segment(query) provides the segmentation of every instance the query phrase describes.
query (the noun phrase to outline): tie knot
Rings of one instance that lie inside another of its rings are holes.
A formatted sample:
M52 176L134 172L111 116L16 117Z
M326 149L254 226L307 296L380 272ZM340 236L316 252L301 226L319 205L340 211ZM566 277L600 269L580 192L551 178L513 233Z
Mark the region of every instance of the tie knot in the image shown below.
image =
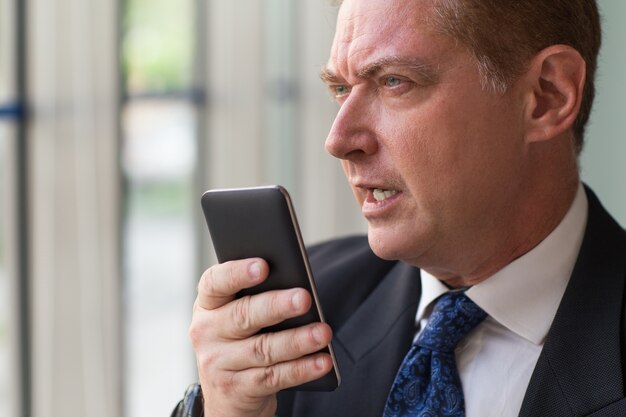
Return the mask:
M449 292L439 297L436 302L432 313L425 327L418 337L416 344L422 347L441 352L453 352L459 341L481 322L487 315L484 311L465 295L465 292Z

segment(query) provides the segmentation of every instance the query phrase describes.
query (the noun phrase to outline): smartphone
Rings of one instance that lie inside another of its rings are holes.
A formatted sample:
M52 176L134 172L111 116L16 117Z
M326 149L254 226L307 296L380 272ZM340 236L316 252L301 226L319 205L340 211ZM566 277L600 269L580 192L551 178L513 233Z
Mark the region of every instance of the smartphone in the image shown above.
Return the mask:
M257 257L264 259L269 265L269 276L264 282L252 288L243 290L236 296L252 295L266 291L288 289L297 287L306 289L311 295L313 302L310 310L305 315L289 319L281 323L261 330L261 332L275 332L316 322L325 322L293 206L287 190L279 185L262 187L212 190L206 191L201 198L202 207L216 255L219 262ZM332 391L340 385L340 377L332 345L323 350L330 353L333 363L333 369L320 379L292 388L296 390L321 391Z

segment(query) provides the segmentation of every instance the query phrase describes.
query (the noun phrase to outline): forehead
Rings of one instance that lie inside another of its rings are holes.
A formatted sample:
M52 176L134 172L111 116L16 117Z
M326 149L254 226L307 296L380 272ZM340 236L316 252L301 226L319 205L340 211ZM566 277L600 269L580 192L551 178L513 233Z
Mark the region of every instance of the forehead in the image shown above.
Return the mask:
M374 60L387 56L405 56L422 51L426 51L429 47L428 37L435 34L430 24L433 11L433 0L345 0L339 11L335 36L329 60L328 67L342 70L341 66L356 65L365 61Z

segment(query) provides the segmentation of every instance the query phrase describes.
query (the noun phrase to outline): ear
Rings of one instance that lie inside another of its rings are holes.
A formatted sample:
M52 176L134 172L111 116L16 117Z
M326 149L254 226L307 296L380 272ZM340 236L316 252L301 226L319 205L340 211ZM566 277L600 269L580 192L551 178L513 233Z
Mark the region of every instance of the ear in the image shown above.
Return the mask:
M553 45L539 52L531 61L528 71L522 76L526 81L528 103L526 109L525 117L527 122L526 137L526 142L536 142L549 140L559 136L571 129L578 114L582 99L586 75L586 64L579 52L570 46L562 45Z

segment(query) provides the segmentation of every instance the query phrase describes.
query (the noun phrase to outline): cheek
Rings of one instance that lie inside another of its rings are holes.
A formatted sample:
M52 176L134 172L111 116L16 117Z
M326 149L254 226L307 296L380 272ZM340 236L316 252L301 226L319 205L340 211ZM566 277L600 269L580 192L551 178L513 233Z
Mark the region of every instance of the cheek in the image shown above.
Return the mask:
M411 188L417 188L432 187L439 182L443 173L449 171L450 165L449 159L454 151L454 147L450 143L450 138L445 137L445 132L436 121L436 114L422 111L416 111L398 121L395 126L389 129L391 133L390 138L389 151L396 169L402 176L406 184Z
M390 148L396 169L403 179L415 202L424 215L437 213L442 214L454 208L457 200L465 201L464 193L471 192L472 185L480 182L480 171L490 164L484 156L486 152L483 133L478 131L471 119L460 115L449 117L455 109L451 106L438 103L439 105L416 111L408 118L397 124L405 128L391 130L397 134L392 136L394 143Z

